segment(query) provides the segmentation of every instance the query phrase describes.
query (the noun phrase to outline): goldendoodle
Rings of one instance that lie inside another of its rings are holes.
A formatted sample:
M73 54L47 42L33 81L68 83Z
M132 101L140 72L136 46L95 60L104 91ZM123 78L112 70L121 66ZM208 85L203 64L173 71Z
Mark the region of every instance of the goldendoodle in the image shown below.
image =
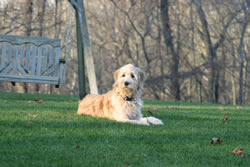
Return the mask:
M113 89L105 94L101 95L97 95L91 94L86 96L79 104L77 114L80 115L86 115L105 118L121 122L126 122L135 124L146 125L154 124L157 125L163 125L162 121L154 117L143 117L141 110L143 103L141 99L142 90L143 88L143 84L145 80L145 73L138 68L131 64L128 64L115 71L114 76L115 83L113 85Z

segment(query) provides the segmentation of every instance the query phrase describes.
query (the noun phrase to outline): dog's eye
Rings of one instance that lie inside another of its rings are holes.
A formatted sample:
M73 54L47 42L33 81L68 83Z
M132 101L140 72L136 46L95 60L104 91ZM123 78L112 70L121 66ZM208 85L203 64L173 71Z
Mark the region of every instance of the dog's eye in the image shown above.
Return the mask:
M123 74L122 77L125 77L125 74Z
M135 78L134 74L131 74L131 77L134 78Z

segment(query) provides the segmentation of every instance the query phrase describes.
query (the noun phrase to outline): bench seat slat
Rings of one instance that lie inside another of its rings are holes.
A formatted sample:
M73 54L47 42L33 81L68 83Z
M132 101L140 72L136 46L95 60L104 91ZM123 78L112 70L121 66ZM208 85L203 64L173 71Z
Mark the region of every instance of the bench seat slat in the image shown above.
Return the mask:
M45 72L48 67L48 50L49 46L47 45L44 46L43 58L43 62L42 65L43 63L42 69L42 73L44 73L44 70Z
M57 84L59 79L59 77L47 77L39 76L41 77L31 76L33 77L29 76L13 75L6 75L0 74L0 80L12 82L25 82L40 83L44 83Z
M30 65L30 60L31 50L31 46L32 45L28 44L26 46L26 54L25 52L26 56L26 62L25 67L26 71L30 71L29 70L31 66Z
M27 74L27 72L23 69L21 65L17 64L17 68L21 73L22 75L26 76Z
M54 49L52 48L50 48L49 55L49 66L53 65L53 64L54 60L53 62Z
M8 60L7 64L9 64L11 60L12 56L12 47L9 43L8 45Z
M32 47L32 60L31 73L32 76L35 76L36 64L36 57L37 53L36 55L37 51L37 48L36 47Z
M1 61L0 70L1 70L5 67L6 57L6 45L7 45L5 41L2 45L2 54Z
M41 70L42 56L42 47L39 47L38 50L38 55L37 64L36 75L39 76L41 75Z
M56 48L56 53L55 57L56 55L55 62L55 68L58 69L59 69L59 65L60 53L60 48ZM58 76L59 74L59 70L55 70L55 72L54 76Z
M14 65L9 63L5 69L0 73L5 74L7 74L12 68L13 70L13 67Z
M25 54L25 46L24 45L21 47L20 56L21 54L20 59L20 63L23 67L24 66Z
M17 70L18 56L18 46L15 46L14 53L13 67L13 74L17 74Z

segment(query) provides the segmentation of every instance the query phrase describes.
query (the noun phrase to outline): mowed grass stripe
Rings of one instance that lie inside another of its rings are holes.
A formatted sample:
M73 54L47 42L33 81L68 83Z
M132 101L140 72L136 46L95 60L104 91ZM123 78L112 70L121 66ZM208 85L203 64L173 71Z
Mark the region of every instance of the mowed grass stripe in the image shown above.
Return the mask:
M0 166L158 166L249 166L250 162L250 106L213 105L205 104L174 102L150 100L144 100L145 105L143 109L143 114L147 116L151 115L146 111L150 109L154 116L164 120L165 126L141 126L114 122L109 120L84 116L77 116L76 112L78 103L78 96L60 95L26 94L4 93L0 93ZM231 154L232 150L237 147L244 148L244 157ZM213 137L217 137L222 139L223 143L216 145L211 145L209 139ZM222 121L228 112L229 118L223 124ZM39 103L34 101L36 99L43 101Z

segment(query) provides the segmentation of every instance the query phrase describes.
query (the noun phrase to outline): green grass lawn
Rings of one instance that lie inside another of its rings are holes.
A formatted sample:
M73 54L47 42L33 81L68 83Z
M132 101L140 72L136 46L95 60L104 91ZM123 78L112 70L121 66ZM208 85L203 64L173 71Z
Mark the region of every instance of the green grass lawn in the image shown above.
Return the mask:
M174 166L189 167L206 166L250 166L250 106L244 106L237 107L233 106L211 105L188 103L178 103L163 101L158 101L144 100L145 104L143 110L144 115L148 115L147 109L152 108L157 111L152 111L155 117L162 119L166 125L162 126L144 126L121 123L108 120L76 115L78 100L78 96L58 95L24 94L4 93L0 93L0 166L20 167L55 166L63 167L66 166L99 166L103 167L146 166L165 167ZM244 155L243 157L230 153L237 147L244 149ZM214 145L210 144L210 138L215 137L222 139L223 143ZM222 124L222 121L227 113L229 113L229 119ZM41 103L34 102L34 99L42 99Z

